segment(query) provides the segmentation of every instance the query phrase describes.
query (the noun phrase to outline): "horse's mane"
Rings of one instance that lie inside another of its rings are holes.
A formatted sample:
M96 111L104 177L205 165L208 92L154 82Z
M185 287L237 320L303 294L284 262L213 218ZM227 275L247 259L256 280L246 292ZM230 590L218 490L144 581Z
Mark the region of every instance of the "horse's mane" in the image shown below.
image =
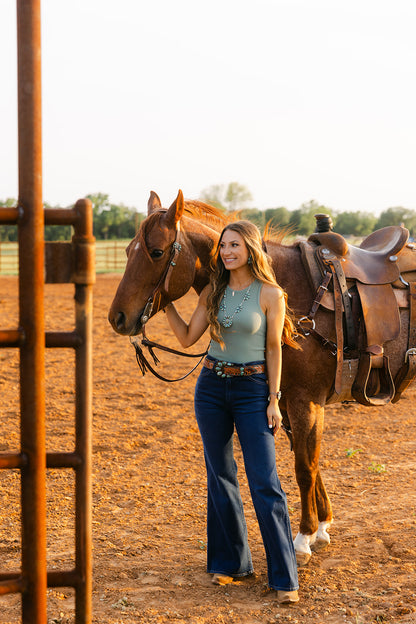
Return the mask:
M288 244L283 241L288 237L293 237L295 232L294 227L289 225L276 227L277 226L271 226L269 221L264 228L263 239L265 243L270 242L274 242L280 245L289 246L296 246L298 243L298 241L293 242L293 241Z
M184 216L202 222L214 230L220 232L230 220L221 210L203 202L196 200L185 200L184 205ZM137 236L144 253L150 258L146 243L146 235L156 223L159 224L162 215L166 214L167 209L163 208L152 213L141 223Z
M223 212L219 209L215 207L198 200L191 200L185 199L185 215L197 219L204 222L207 225L220 232L230 221L230 218Z
M219 209L213 206L198 200L187 200L185 202L185 211L186 215L203 221L208 225L219 231L220 231L228 224L241 218L241 211L234 211L227 215ZM296 229L292 226L283 226L279 227L271 226L269 221L264 228L263 237L266 243L269 241L282 245L287 237L293 237ZM292 246L298 244L298 241L295 242L291 241L287 246Z
M239 211L235 211L227 215L218 208L201 201L186 199L184 203L184 216L202 222L206 225L219 232L228 224L241 218ZM294 230L292 226L285 226L279 227L271 226L269 221L265 226L263 234L263 239L267 246L267 242L272 242L283 246L285 238L294 234ZM146 233L153 225L168 210L164 208L155 212L150 215L142 222L139 233L139 237L145 251L147 252L145 241L145 237ZM297 243L290 242L288 246L293 246Z

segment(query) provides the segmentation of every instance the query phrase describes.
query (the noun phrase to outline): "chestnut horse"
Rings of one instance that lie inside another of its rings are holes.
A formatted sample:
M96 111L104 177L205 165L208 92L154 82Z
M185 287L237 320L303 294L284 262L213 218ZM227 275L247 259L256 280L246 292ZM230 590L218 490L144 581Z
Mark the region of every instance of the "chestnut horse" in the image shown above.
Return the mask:
M209 265L216 248L220 232L226 223L226 217L219 211L201 202L184 201L180 190L178 196L168 210L163 209L158 196L152 191L148 204L148 216L142 223L139 231L127 248L127 266L109 311L109 321L117 333L124 335L136 335L141 332L144 308L149 313L147 303L157 291L155 307L149 314L155 314L170 302L181 297L192 287L199 294L209 280ZM322 479L319 467L319 454L324 422L324 408L333 389L336 369L336 357L310 334L301 341L301 351L284 346L280 406L284 423L292 432L296 476L301 498L301 515L299 531L294 541L298 565L305 565L311 557L311 551L327 546L330 541L328 530L333 518L331 504ZM265 241L278 282L287 291L289 304L298 319L310 311L315 294L312 290L302 262L299 244L287 245L273 238ZM393 375L399 370L407 342L407 322L403 323L399 338L386 346ZM333 312L320 308L316 316L317 326L322 334L335 337ZM172 247L175 241L180 243L181 249L172 266L167 286L165 278L169 264L172 260Z

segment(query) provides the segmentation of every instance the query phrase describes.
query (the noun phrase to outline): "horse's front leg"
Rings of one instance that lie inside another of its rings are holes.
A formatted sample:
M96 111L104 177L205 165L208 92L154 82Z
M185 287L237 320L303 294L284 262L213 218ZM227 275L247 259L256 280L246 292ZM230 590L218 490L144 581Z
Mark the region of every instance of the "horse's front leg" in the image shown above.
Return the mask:
M321 546L323 541L329 539L327 529L332 519L331 505L319 472L319 457L324 417L324 410L321 405L312 401L304 402L299 400L287 405L293 436L293 448L295 456L295 469L297 482L300 490L301 504L301 517L299 531L294 541L298 566L307 565L312 553L312 547L318 539Z

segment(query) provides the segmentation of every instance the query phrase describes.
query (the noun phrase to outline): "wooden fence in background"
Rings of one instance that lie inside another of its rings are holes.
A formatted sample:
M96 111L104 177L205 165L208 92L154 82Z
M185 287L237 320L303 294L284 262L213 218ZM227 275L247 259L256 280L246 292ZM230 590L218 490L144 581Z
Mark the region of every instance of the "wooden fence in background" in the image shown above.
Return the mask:
M129 241L113 240L109 241L96 241L96 273L112 273L110 272L121 273L124 271L126 260L125 248L127 247ZM18 275L18 245L14 242L0 242L0 275Z

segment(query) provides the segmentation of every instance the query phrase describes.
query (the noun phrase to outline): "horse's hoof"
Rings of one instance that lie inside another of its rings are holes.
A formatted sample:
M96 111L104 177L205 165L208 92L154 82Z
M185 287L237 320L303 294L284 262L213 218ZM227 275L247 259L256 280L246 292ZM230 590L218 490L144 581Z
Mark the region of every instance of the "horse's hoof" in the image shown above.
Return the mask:
M320 538L318 537L312 545L311 543L311 551L316 552L324 549L328 546L330 542L324 538Z
M319 525L315 540L309 544L312 550L313 551L318 551L326 548L330 543L330 536L328 530L332 523L332 519L327 521L320 521Z
M297 551L296 552L296 557L297 565L298 567L302 567L308 564L310 559L311 559L311 554L305 552Z

